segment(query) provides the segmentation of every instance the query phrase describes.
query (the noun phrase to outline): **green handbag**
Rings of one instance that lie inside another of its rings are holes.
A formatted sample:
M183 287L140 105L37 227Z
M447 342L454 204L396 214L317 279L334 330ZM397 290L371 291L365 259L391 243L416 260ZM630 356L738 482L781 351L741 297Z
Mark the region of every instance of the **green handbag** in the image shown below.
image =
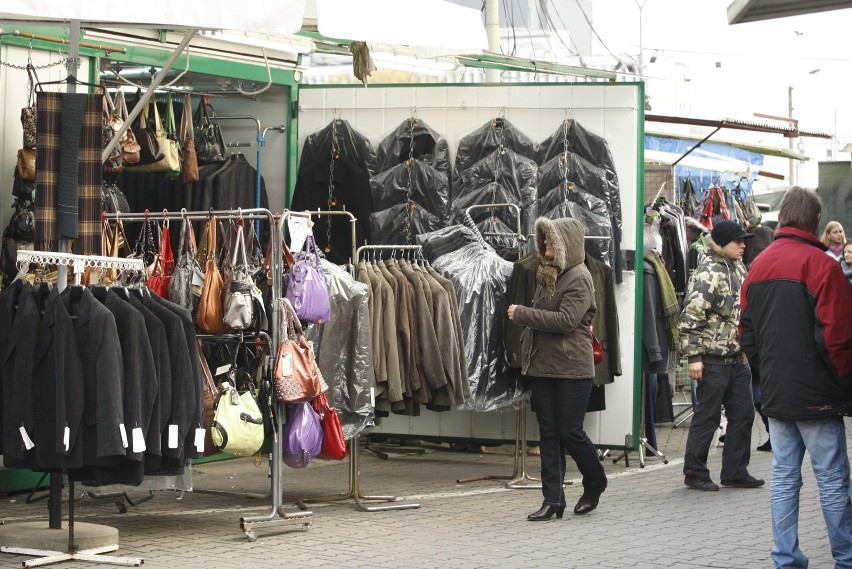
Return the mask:
M214 445L221 451L239 456L250 456L256 454L260 449L264 440L264 430L263 419L256 400L251 390L239 393L232 383L227 381L222 383L214 404L215 412L211 432L211 437Z

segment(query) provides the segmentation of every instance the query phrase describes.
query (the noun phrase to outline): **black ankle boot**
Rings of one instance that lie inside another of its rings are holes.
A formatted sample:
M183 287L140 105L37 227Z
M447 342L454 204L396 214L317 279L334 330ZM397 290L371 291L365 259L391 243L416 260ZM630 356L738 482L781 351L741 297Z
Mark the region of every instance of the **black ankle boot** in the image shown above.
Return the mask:
M557 518L562 518L565 506L559 507L545 504L537 511L527 516L528 521L542 521L549 520L555 514Z

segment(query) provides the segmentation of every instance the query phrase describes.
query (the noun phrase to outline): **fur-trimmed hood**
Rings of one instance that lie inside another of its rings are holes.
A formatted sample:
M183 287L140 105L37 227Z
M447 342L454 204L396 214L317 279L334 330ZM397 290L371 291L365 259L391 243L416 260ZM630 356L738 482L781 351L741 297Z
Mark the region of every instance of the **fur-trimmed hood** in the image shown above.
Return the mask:
M552 264L562 272L584 262L585 257L584 240L585 231L582 223L575 219L567 218L550 219L545 217L540 217L535 221L536 239L536 248L539 254L543 259L545 251L544 238L550 239L554 253L554 259Z

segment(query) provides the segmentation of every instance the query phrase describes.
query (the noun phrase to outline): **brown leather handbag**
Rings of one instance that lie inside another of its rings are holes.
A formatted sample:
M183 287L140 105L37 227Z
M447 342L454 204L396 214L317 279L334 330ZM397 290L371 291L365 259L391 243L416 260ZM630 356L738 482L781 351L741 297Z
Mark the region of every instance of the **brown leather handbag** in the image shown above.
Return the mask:
M228 328L224 321L224 316L222 300L223 283L221 274L215 258L217 233L216 231L217 219L212 215L207 224L206 232L207 240L206 246L207 254L204 282L198 305L196 320L199 327L205 332L213 334L221 334Z
M309 401L318 395L323 391L319 370L312 351L304 336L301 325L292 307L287 299L280 299L282 319L281 334L282 340L279 344L277 349L273 374L273 383L276 396L281 403L296 403Z
M203 455L208 456L220 452L213 443L211 435L214 415L215 415L215 399L218 391L215 386L211 371L199 341L197 347L204 376L202 425L205 430L204 445L204 450Z

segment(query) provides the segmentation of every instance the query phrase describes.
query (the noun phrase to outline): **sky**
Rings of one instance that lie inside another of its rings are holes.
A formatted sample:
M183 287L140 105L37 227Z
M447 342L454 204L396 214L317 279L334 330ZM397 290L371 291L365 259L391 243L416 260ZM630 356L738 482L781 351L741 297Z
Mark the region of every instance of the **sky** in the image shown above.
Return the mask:
M769 122L753 113L788 117L789 87L793 87L793 116L800 120L800 128L837 135L839 150L852 140L852 107L848 102L852 96L852 55L845 40L852 29L852 10L841 10L734 25L727 24L727 8L731 0L593 0L594 26L609 50L617 54L639 54L640 15L637 1L641 4L642 46L645 58L649 92L661 87L653 83L655 64L647 63L656 50L658 58L670 57L689 65L691 114L703 118L733 118L758 122ZM806 181L815 186L816 161L826 159L826 145L801 138L805 154L813 156ZM788 139L769 135L760 142L777 146L787 146ZM598 43L593 49L604 54L608 51ZM849 154L840 153L838 159L849 160Z

